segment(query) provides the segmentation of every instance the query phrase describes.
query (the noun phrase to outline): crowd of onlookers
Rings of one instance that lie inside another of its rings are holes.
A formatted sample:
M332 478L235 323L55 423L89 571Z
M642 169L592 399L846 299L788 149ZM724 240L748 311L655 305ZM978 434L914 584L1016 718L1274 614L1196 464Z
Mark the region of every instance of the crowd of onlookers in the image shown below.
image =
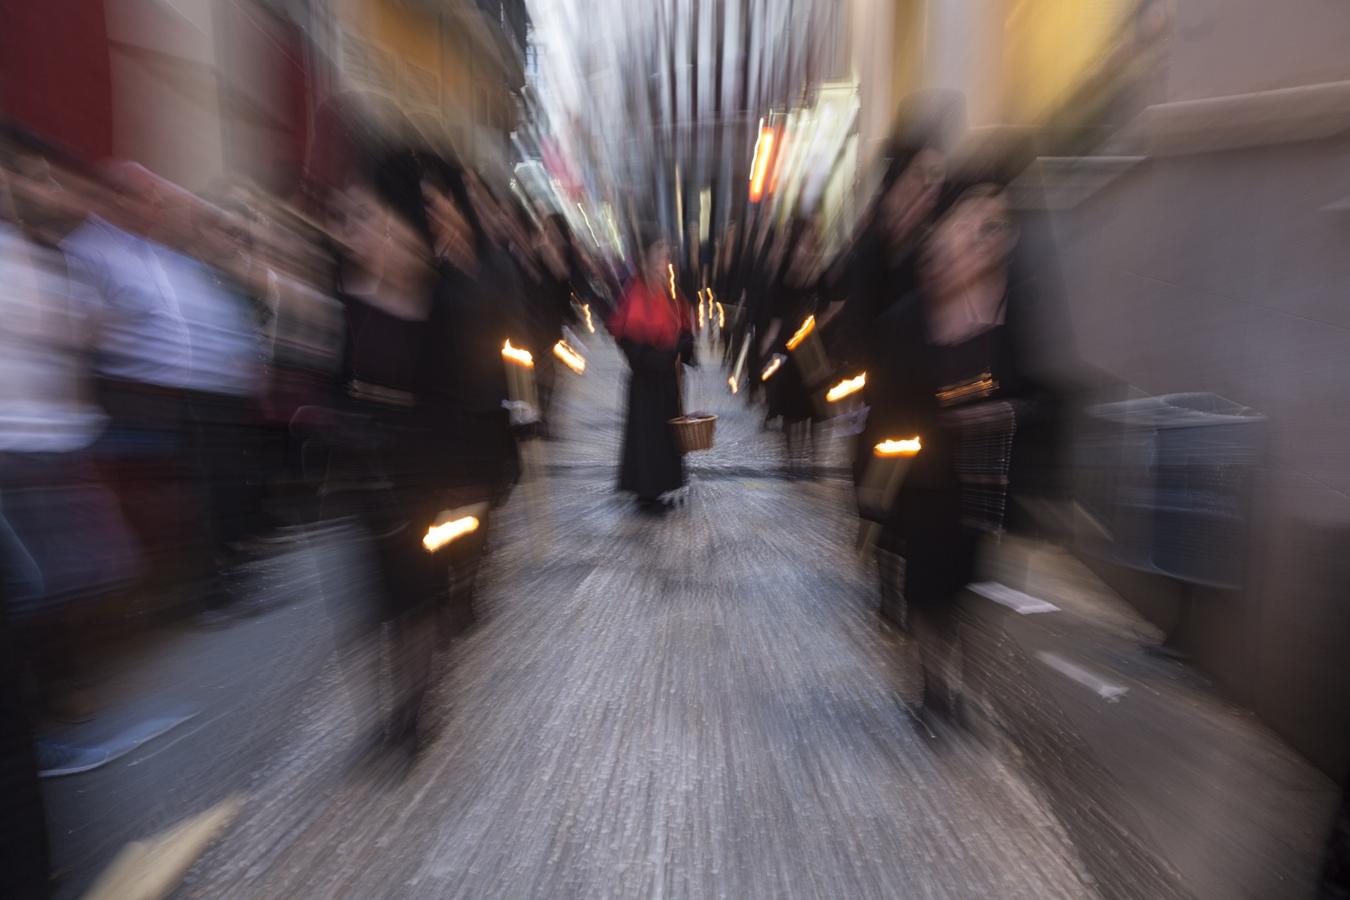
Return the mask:
M517 440L547 436L555 376L552 346L585 303L606 301L609 272L572 238L565 219L441 157L351 131L340 172L285 199L243 182L196 194L129 160L89 162L14 125L0 128L0 602L6 647L5 718L20 735L34 722L82 721L97 711L89 688L100 654L149 623L173 615L209 627L260 609L239 576L274 545L323 522L356 523L360 540L374 548L383 583L368 602L373 625L419 623L392 634L417 634L419 643L393 655L410 661L403 721L378 727L393 738L413 730L426 620L452 633L471 617L470 597L491 513L518 477ZM470 509L482 523L470 549L430 554L421 539L440 515ZM506 340L532 353L537 388L530 411L513 404L500 350ZM6 759L31 752L18 737ZM59 751L39 741L38 756Z

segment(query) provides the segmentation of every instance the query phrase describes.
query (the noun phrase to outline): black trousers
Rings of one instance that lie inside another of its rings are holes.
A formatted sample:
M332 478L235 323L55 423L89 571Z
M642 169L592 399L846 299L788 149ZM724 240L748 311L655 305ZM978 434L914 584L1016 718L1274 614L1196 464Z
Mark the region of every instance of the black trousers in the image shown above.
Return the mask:
M5 607L5 598L0 595L0 794L5 798L0 805L0 896L21 900L49 897L49 847L31 726L25 710L18 652Z

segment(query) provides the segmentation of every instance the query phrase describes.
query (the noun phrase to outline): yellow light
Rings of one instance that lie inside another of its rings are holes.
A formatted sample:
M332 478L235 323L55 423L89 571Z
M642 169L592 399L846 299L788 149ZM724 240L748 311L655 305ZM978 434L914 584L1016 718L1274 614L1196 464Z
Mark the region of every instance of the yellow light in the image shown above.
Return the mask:
M778 370L781 367L784 357L776 354L766 366L761 375L761 381L768 381Z
M769 163L772 156L776 136L771 128L761 126L756 144L751 168L749 197L751 202L758 202L762 199L765 179L768 172Z
M703 329L705 320L704 311L704 302L702 290L698 290L698 325L699 329Z
M593 323L591 311L588 304L582 304L581 308L584 315L586 327L590 333L595 333L595 327Z
M676 277L673 263L668 263L669 284L669 288L672 299L677 299L676 284Z
M866 385L866 373L864 372L852 378L845 379L829 389L826 394L827 401L832 403L836 402L861 390Z
M531 353L527 350L513 347L508 338L504 344L501 352L504 359L526 367L533 367L533 358Z
M814 330L815 324L814 316L810 314L796 332L791 339L788 340L786 346L789 351L795 350L806 337Z
M875 445L874 450L875 455L882 457L909 456L914 456L923 448L919 436L906 439L887 439Z
M718 318L718 328L725 329L725 313L724 308L720 301L716 301L716 306Z
M733 375L728 377L728 383L732 394L738 394L738 382L736 377Z
M425 550L429 552L435 552L453 540L476 531L480 524L478 518L470 515L441 524L431 526L426 533L422 541Z
M563 340L559 340L553 347L553 354L575 373L579 375L584 373L586 366L586 360Z

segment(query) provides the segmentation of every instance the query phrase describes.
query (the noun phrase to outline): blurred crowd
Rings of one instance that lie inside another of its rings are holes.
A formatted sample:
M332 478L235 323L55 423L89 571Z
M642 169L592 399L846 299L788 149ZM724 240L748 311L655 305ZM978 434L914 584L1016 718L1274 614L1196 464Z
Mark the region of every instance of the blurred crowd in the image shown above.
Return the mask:
M493 513L520 477L519 439L548 437L557 366L552 348L584 311L610 294L606 275L572 239L564 219L459 166L345 121L343 160L331 179L298 198L279 198L238 182L197 195L126 159L91 165L15 126L0 131L0 586L5 644L6 778L26 769L61 770L61 745L27 737L51 723L84 721L98 713L90 689L101 657L145 624L175 617L209 628L260 611L261 600L239 589L240 573L277 543L327 523L346 522L351 539L374 553L377 582L364 600L357 637L394 642L393 699L372 725L371 746L411 746L434 639L448 640L472 620L472 592ZM527 404L513 396L501 354L507 343L530 354L535 386ZM19 775L20 808L39 808L34 782ZM26 831L36 866L43 840L40 825Z

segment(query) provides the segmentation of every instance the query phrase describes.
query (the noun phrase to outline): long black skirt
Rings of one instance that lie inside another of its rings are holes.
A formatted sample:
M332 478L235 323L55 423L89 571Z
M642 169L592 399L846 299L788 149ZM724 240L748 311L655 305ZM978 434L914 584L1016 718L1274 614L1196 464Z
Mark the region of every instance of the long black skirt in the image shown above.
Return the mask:
M676 370L672 367L655 369L638 367L632 371L628 384L627 413L618 487L620 491L634 493L639 500L653 500L684 485L685 479L682 456L677 448L669 420L680 415Z

